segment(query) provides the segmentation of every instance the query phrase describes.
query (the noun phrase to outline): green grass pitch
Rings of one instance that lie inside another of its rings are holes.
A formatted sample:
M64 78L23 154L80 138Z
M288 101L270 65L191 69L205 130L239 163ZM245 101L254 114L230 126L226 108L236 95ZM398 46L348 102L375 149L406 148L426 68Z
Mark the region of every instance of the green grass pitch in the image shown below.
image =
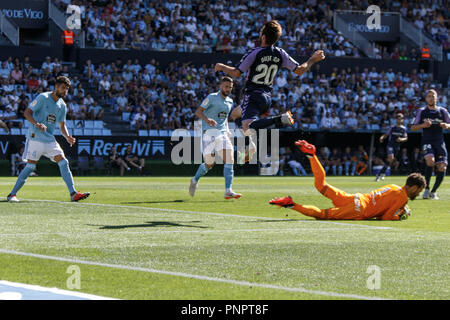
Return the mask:
M8 203L2 198L0 205L0 279L17 282L64 289L70 274L66 273L68 266L76 265L80 268L81 292L122 299L406 299L448 299L450 295L449 249L450 245L450 178L445 180L438 192L440 201L418 199L408 202L413 214L408 220L399 222L381 221L317 221L290 210L274 208L267 203L273 197L291 195L296 202L326 208L332 204L315 190L312 177L235 177L233 189L243 194L242 199L228 200L223 199L224 179L219 177L203 177L194 199L188 195L189 177L166 178L142 177L75 177L77 189L91 192L91 197L81 203L71 203L64 183L60 177L30 177L19 194L20 203ZM375 183L373 177L329 177L327 182L348 192L367 192L389 182L403 185L406 177L387 177L384 182ZM367 270L372 265L379 267L380 288L372 291L366 285L373 274ZM0 178L0 194L5 198L17 178Z

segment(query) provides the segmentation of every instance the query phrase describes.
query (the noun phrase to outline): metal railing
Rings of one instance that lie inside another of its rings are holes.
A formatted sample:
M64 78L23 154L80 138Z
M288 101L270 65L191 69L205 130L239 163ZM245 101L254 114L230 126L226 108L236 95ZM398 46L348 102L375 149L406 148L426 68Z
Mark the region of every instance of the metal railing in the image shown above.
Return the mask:
M19 46L20 42L20 35L19 28L0 12L0 30L15 46Z
M429 37L421 30L405 19L404 17L400 16L400 32L407 36L410 39L420 47L422 47L425 43L430 48L430 52L432 57L437 60L442 61L443 59L443 50L442 45L438 45L433 39Z
M48 2L49 16L61 30L65 30L67 27L66 22L67 24L67 18L66 14L62 11L54 4L52 0L49 0ZM74 31L75 35L75 41L78 42L78 46L81 48L85 48L85 32L83 31L78 32Z
M358 48L363 52L370 58L375 58L374 44L367 40L361 33L357 31L353 28L353 31L349 31L347 27L348 23L343 19L339 15L335 10L333 21L333 28L338 31L339 31L347 38Z

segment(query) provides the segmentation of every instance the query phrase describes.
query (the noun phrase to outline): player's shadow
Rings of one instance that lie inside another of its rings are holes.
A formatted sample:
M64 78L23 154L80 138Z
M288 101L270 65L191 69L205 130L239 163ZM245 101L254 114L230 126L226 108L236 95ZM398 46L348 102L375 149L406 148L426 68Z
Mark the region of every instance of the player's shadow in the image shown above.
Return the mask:
M129 202L123 202L120 204L151 204L170 203L178 203L187 202L187 200L169 200L165 201L147 201ZM225 202L229 202L229 200L224 200L220 201L214 200L194 200L189 202L199 202L212 203Z
M241 222L250 223L263 223L280 222L294 222L299 221L306 220L308 219L296 219L288 218L286 219L272 219L274 220L259 219L251 221L243 221Z
M97 226L101 227L98 229L120 229L133 228L154 227L179 227L198 228L203 229L208 228L210 227L204 226L192 225L174 222L166 221L149 221L142 224L118 225L100 225L88 224L88 226ZM187 223L199 223L202 221L187 221Z

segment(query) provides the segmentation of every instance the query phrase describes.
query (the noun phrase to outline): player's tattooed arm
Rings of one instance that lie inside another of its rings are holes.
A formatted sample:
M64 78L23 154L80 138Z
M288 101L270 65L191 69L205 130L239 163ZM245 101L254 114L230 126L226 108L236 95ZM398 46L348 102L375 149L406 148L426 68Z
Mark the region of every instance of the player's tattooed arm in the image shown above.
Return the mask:
M217 123L214 119L211 119L205 116L203 112L205 109L201 107L198 107L195 113L195 115L199 118L203 120L207 123L212 127L214 127L218 124Z
M315 51L313 55L304 63L296 67L296 69L294 71L296 74L300 76L306 72L308 72L313 65L317 62L324 60L325 58L324 52L321 50L317 50L319 51Z
M241 75L241 71L238 69L234 67L229 66L221 63L217 63L215 66L215 72L223 72L230 76L234 77L232 78L237 78Z
M40 130L45 132L47 128L44 124L36 122L34 118L33 117L33 111L29 108L27 108L24 113L24 116L26 119L27 120L37 128Z

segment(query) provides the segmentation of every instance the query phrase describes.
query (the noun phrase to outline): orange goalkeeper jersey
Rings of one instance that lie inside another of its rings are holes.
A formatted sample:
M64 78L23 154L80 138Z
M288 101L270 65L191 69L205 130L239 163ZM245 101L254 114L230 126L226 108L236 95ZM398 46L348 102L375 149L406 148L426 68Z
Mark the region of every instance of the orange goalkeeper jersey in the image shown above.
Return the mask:
M408 203L408 198L405 189L397 185L392 184L386 185L367 194L356 194L359 198L361 206L361 212L365 220L366 219L376 218L383 220L399 220L399 209L403 208Z

